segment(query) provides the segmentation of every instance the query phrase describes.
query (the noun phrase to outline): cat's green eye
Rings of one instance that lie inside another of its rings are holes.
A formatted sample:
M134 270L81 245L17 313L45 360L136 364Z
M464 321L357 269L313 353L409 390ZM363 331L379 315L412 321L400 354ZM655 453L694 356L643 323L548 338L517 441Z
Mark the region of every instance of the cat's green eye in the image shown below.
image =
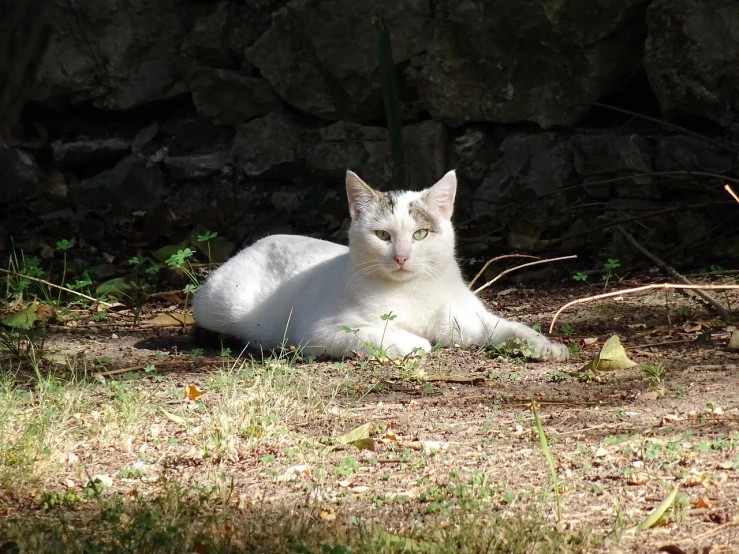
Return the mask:
M415 231L412 237L416 240L422 240L427 237L429 231L426 229L420 229L416 231Z
M388 232L384 230L376 230L375 233L377 237L384 241L389 241L391 237L389 232Z

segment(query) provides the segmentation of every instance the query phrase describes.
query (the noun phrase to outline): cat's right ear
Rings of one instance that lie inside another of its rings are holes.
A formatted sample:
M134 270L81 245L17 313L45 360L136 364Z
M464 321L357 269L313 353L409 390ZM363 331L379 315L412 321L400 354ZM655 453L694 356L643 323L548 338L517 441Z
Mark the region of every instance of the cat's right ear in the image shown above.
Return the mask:
M346 189L351 219L354 220L359 219L367 210L370 205L377 201L378 197L377 193L357 175L351 171L347 169L346 178Z

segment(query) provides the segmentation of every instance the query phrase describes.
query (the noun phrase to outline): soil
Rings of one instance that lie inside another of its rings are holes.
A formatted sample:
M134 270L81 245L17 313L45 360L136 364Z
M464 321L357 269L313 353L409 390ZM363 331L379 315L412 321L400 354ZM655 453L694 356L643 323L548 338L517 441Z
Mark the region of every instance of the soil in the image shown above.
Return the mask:
M581 304L563 313L557 321L556 339L577 347L569 364L526 362L489 357L482 349L445 348L425 356L421 366L429 381L400 380L398 367L362 365L360 359L336 363L298 361L292 368L309 376L326 395L327 407L343 414L341 428L331 428L330 419L306 420L299 432L307 439L338 435L370 421L377 430L374 451L341 449L327 454L322 463L339 465L349 456L357 458L361 469L329 486L359 491L340 508L382 521L391 509L372 498L404 496L418 501L426 487L418 484L421 472L431 483L445 481L452 470L467 478L480 472L499 487L501 509L516 511L517 498L530 498L551 489L551 476L540 445L529 403L536 401L550 444L560 484L563 524L570 528L586 527L601 535L639 524L665 498L674 485L680 484L678 502L662 524L635 536L625 533L604 540L603 551L655 552L662 547L675 544L685 551L739 552L739 424L739 354L726 347L734 327L713 317L703 305L676 292L654 291ZM155 363L161 380L148 379L143 371L138 389L154 402L183 404L168 397L166 392L192 383L206 389L224 361L216 352L193 353L188 334L177 328L138 330L129 325L89 323L71 327L51 327L45 347L49 353L77 353L90 372L119 371L97 378L124 379L132 369ZM603 292L603 286L575 284L488 289L483 296L491 309L502 316L548 327L554 312L569 300ZM262 456L272 453L280 463L281 451L246 451L236 448L232 456L217 461L217 469L233 479L234 498L306 502L303 479L281 481L266 477ZM638 364L632 368L587 376L577 371L599 351L606 339L618 333L630 358ZM204 459L184 450L169 458L169 470L178 472L186 482L205 480ZM101 452L87 472L118 472L122 463L118 454ZM665 372L662 382L649 381L643 368L662 364ZM609 291L639 285L650 277L609 284ZM719 296L722 303L739 305L739 295L734 291ZM404 461L398 458L397 447L406 452ZM332 388L335 383L348 383L346 387Z

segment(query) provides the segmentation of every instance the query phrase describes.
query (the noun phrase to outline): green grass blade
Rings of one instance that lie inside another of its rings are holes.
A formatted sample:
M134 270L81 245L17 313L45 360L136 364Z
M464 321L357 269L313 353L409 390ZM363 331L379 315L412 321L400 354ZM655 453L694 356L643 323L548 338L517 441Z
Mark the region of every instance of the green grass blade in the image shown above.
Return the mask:
M531 406L535 421L542 448L550 469L553 484L553 488L556 502L556 509L557 521L561 521L561 509L559 491L559 485L556 470L553 459L543 427L541 423L536 405L532 399Z
M656 508L638 525L632 531L639 532L645 530L656 524L658 520L659 520L675 501L679 488L679 484L674 486L674 487L668 495L657 508Z
M396 80L395 67L390 37L386 26L381 16L374 16L372 22L375 30L379 67L387 124L389 130L391 151L393 166L393 186L398 189L406 189L408 185L406 160L404 150L401 108Z

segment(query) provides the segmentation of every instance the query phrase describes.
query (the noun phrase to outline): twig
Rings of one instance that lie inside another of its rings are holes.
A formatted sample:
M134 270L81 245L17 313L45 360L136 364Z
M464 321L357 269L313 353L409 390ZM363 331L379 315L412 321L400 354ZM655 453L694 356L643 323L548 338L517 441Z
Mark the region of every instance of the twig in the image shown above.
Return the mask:
M190 360L178 359L172 360L158 362L152 362L148 364L127 367L114 370L94 372L92 375L106 377L123 374L128 372L142 370L151 365L158 366L167 365L171 365L187 363Z
M633 350L641 349L645 348L672 345L676 344L691 343L697 340L693 338L689 339L675 340L655 343L651 343L634 346L629 348Z
M631 244L661 268L671 277L687 285L693 285L688 279L644 247L629 233L619 224L616 228L627 240ZM712 296L702 290L696 290L695 294L712 306L723 320L727 321L731 318L727 309Z
M0 268L0 272L14 276L23 279L25 279L44 284L50 287L52 287L86 299L109 307L113 307L113 305L90 296L84 294L59 285L57 285L48 281L22 274L6 269Z
M482 286L474 291L475 295L476 294L483 290L505 275L506 274L525 267L546 263L563 260L569 259L573 259L577 258L577 255L569 255L571 256L566 256L548 259L540 260L535 261L524 264L505 270L500 273L494 278L486 283Z
M651 219L655 217L682 210L696 209L723 204L723 202L707 202L703 203L684 206L678 206L655 212L631 217L626 217L608 222L598 226L589 229L553 239L547 239L541 240L536 244L537 249L541 249L558 245L566 240L574 238L618 225L635 221L642 221Z
M487 261L483 267L478 272L467 287L471 289L473 285L477 280L481 276L491 263L502 259L516 257L537 259L541 259L539 257L535 256L519 254L511 254L507 255L504 255L493 258Z
M695 132L678 125L667 122L658 118L652 117L626 109L607 104L597 102L593 102L591 105L622 113L661 125L665 127L673 129L694 137L735 154L739 154L739 151L727 145Z
M655 289L664 289L715 290L729 289L734 290L739 289L739 285L692 285L664 283L652 284L598 295L577 299L567 303L556 312L549 329L550 334L552 332L555 323L561 312L574 305L616 296Z
M727 528L739 525L739 520L736 520L720 525L717 527L694 537L691 537L677 541L676 540L676 544L679 544L689 542L697 542L704 539L712 536L719 533Z
M732 189L728 183L724 185L724 189L737 201L738 204L739 202L739 198L736 194Z

